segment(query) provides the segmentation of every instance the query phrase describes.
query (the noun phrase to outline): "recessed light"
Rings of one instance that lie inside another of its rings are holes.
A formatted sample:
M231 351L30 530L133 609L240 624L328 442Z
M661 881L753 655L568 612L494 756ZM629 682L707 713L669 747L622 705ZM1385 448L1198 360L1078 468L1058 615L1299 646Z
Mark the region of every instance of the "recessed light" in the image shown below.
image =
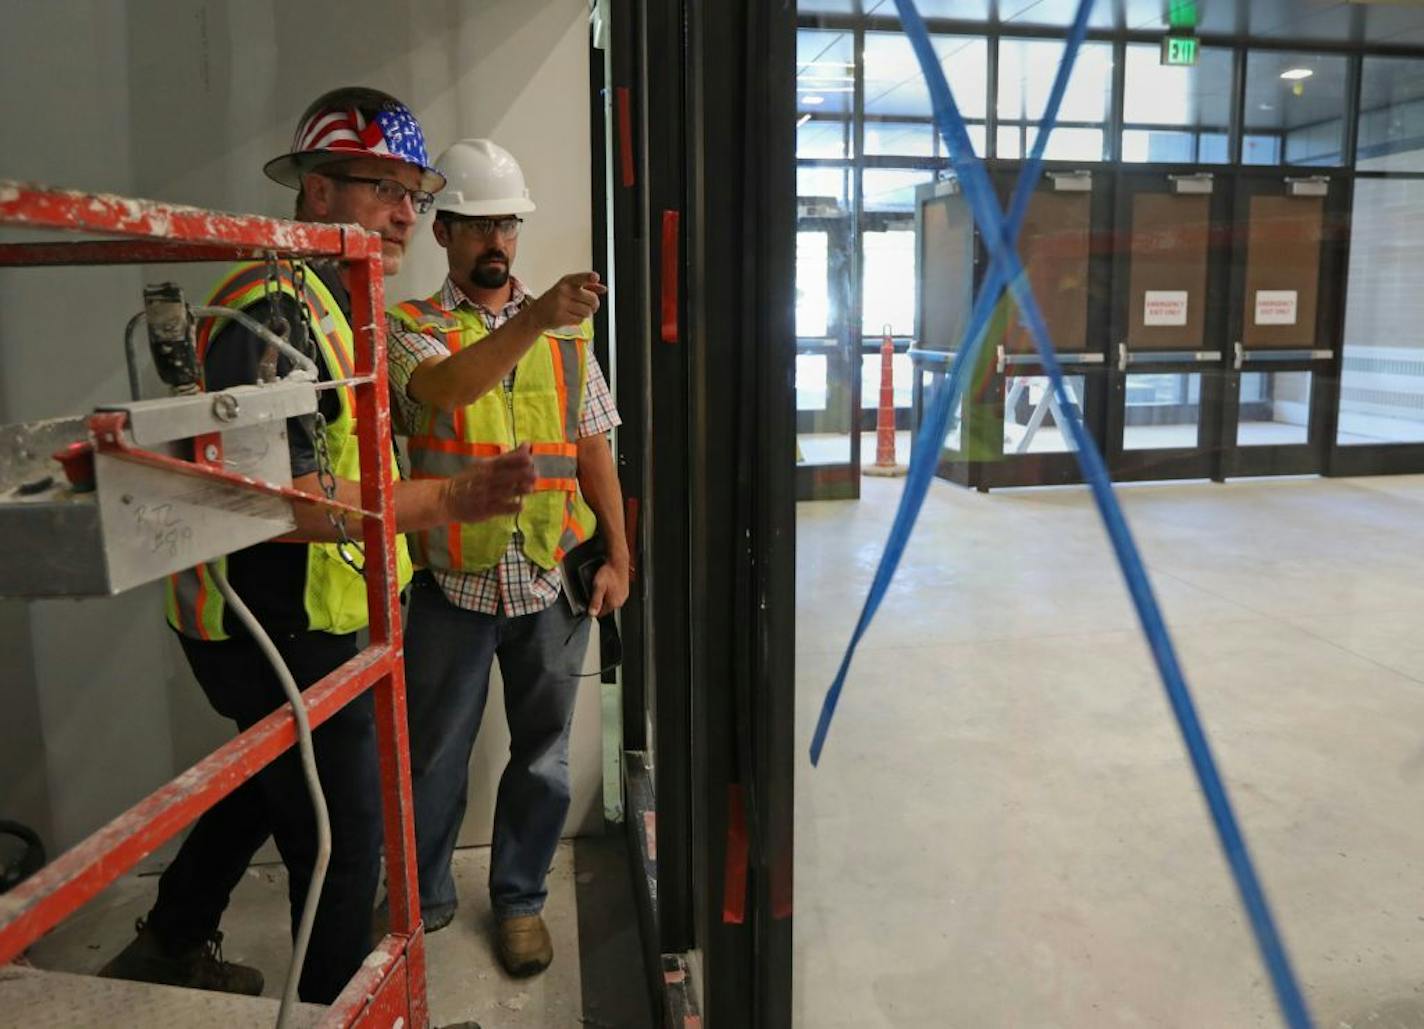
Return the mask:
M1313 70L1306 68L1293 68L1285 71L1280 74L1281 79L1292 81L1305 79L1313 76Z
M1259 106L1260 110L1266 111L1275 110L1274 105L1266 103L1261 103Z
M809 106L818 106L824 103L825 98L817 94L810 94L808 95L803 95L801 99L803 103Z

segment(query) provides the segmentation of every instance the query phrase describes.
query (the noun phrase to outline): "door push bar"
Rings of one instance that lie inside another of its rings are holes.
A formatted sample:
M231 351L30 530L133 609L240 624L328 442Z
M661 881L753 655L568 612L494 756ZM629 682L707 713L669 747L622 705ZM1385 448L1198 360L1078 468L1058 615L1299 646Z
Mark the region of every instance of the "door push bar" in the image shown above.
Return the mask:
M1117 371L1125 372L1130 364L1176 363L1187 362L1208 362L1222 359L1222 352L1215 350L1152 351L1132 352L1126 342L1118 343Z
M1007 365L1038 365L1042 363L1038 353L1008 355L1004 346L1001 344L996 347L996 371L1001 374L1005 372ZM1064 353L1060 352L1056 355L1060 365L1089 365L1106 363L1102 353Z
M1283 362L1329 360L1335 355L1331 349L1255 349L1248 351L1239 340L1234 345L1233 369L1240 372L1245 361L1260 362Z

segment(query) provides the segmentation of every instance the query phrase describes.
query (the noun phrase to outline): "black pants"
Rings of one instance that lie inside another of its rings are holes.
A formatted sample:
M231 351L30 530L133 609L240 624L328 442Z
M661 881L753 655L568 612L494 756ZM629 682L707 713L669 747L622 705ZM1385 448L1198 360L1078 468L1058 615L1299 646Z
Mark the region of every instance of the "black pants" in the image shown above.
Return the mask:
M289 896L293 934L305 902L316 853L315 820L295 746L203 815L160 880L157 901L148 922L163 943L176 948L197 945L216 931L231 894L259 848L273 835L289 874ZM314 749L331 820L332 854L299 987L303 1002L332 1003L369 953L372 912L379 880L381 827L379 777L371 693L367 691L314 731ZM213 707L244 730L286 702L273 671L254 643L246 638L207 643L180 637L187 659ZM306 688L357 653L355 637L311 632L273 636L299 687Z

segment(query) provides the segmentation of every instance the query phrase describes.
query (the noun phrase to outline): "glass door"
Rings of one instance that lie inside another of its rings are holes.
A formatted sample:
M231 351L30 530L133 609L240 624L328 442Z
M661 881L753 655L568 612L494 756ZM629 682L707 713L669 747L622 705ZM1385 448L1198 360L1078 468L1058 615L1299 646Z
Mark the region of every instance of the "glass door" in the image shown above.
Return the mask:
M1106 236L1111 217L1107 176L1087 170L1047 170L1029 204L1019 240L1019 251L1063 369L1072 402L1101 447L1105 384L1106 321L1102 305L1091 301L1105 294L1109 264L1103 247L1094 255L1093 240ZM1074 483L1081 477L1066 424L1071 412L1061 409L1016 305L1009 303L1004 321L997 324L989 341L998 375L997 460L985 470L984 487ZM1002 202L1007 203L1018 175L1018 166L1007 166L996 176Z
M1331 370L1338 349L1341 283L1336 208L1343 200L1343 183L1326 175L1241 177L1236 189L1231 325L1233 348L1223 388L1221 475L1313 474L1323 470L1327 445Z
M796 333L795 393L796 413L796 482L798 499L845 499L859 496L858 440L861 403L858 389L859 341L851 330L851 266L853 254L848 213L832 198L801 197L799 204L796 237L795 329Z
M1180 173L1128 173L1120 179L1117 203L1117 236L1114 261L1114 345L1109 357L1108 457L1115 479L1204 478L1214 476L1219 442L1223 368L1227 359L1225 284L1229 253L1219 241L1226 198L1219 182L1211 174L1189 169Z

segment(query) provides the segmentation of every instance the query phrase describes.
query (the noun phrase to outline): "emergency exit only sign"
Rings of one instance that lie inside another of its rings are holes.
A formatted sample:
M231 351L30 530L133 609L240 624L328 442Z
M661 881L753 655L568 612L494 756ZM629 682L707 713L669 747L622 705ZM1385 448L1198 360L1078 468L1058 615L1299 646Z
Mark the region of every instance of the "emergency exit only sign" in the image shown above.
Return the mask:
M1255 296L1255 324L1260 325L1296 325L1298 317L1298 292L1293 290L1257 290Z
M1145 292L1143 314L1143 326L1150 327L1185 326L1188 321L1188 290L1149 290Z

